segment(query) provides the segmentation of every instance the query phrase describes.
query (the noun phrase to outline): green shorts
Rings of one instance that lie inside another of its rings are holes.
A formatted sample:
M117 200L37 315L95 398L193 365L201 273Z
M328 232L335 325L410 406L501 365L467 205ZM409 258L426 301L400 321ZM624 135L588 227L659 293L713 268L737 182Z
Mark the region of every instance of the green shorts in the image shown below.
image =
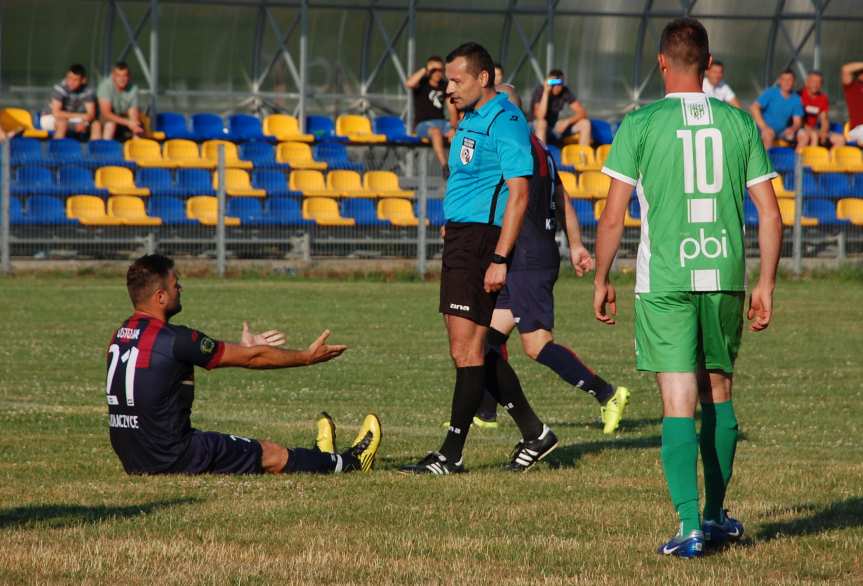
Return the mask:
M695 372L702 366L708 370L719 370L731 374L741 341L745 292L735 292L693 292L637 293L635 300L635 321L636 365L639 370L655 372Z

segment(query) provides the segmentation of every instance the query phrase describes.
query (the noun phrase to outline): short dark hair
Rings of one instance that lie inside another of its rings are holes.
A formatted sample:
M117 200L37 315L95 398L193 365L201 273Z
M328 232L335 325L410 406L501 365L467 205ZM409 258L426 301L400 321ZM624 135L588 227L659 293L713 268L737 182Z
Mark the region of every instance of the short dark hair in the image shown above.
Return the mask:
M438 55L433 55L429 57L426 60L427 63L433 61L437 62L444 63L444 61L442 57Z
M789 74L796 79L796 74L794 70L790 68L786 68L780 72L779 76Z
M80 64L76 63L69 66L68 71L69 72L82 77L86 77L86 70L84 66Z
M560 79L564 78L564 73L561 69L555 68L556 69L551 69L548 74L549 77L562 78Z
M678 66L687 69L691 69L701 72L707 69L710 53L708 35L704 26L696 19L688 17L674 19L666 25L662 33L660 43L660 51L669 61Z
M128 294L133 305L138 305L154 292L157 287L163 286L174 267L174 260L161 254L151 254L140 257L131 264L126 274L126 283Z
M724 64L722 61L718 60L714 60L710 63L710 67L718 66L719 67L723 67L724 69Z
M127 63L123 61L119 61L114 64L114 65L113 69L121 71L129 71L129 67Z
M467 63L467 70L474 76L478 78L482 71L486 71L489 79L487 87L493 86L494 82L494 62L487 50L482 46L475 42L466 42L459 46L448 54L446 58L446 63L450 63L459 57L464 57Z

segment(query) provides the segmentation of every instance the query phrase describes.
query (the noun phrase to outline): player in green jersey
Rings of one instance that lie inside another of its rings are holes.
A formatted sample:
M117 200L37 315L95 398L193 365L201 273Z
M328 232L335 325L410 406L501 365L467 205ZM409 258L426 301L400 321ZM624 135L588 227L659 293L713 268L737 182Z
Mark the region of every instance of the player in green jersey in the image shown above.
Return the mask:
M668 24L662 34L658 59L667 94L665 98L629 114L622 122L603 171L613 179L597 233L594 308L597 320L612 325L616 311L615 292L607 277L622 236L625 213L634 187L641 207L641 236L637 258L635 298L636 361L639 370L655 372L663 401L662 462L670 493L681 523L679 532L658 550L662 554L689 557L700 556L705 545L717 545L741 538L744 526L728 516L722 505L732 471L738 428L731 400L733 368L742 333L745 290L744 199L747 189L759 213L760 278L751 295L748 314L753 332L765 329L770 322L782 227L771 179L775 176L753 119L745 112L702 94L702 77L711 60L706 29L696 19L680 18ZM700 517L697 478L698 447L694 418L697 399L702 407L701 449L705 480L704 524Z

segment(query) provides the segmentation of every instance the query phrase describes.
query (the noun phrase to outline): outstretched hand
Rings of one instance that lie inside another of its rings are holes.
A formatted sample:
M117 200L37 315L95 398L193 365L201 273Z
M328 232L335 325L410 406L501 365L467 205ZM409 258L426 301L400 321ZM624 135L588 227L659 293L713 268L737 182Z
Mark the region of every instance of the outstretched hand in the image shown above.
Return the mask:
M328 345L325 343L332 332L328 329L319 336L317 340L310 345L307 350L307 364L310 365L328 361L340 356L348 347L345 345Z
M244 320L241 338L241 345L247 347L259 345L274 346L280 346L286 343L286 335L279 330L271 329L259 334L255 334L250 331L247 321Z
M613 325L616 323L613 317L617 314L616 301L616 292L613 286L609 283L598 284L594 283L594 296L593 305L596 319L601 322L607 325ZM606 311L606 304L608 304L610 311L610 315Z

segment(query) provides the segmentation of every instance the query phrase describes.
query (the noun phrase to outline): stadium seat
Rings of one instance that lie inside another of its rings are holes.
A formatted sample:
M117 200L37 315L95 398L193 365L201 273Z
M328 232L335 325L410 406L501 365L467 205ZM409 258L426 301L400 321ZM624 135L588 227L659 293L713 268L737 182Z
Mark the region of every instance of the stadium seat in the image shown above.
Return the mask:
M792 191L788 191L785 187L782 176L776 176L772 181L773 188L777 198L794 198L796 194Z
M596 161L594 152L592 148L586 145L571 144L566 146L562 149L562 163L573 166L578 172L591 171L598 171L600 168Z
M212 113L199 113L192 116L192 128L195 140L200 141L220 139L223 140L230 140L234 137L229 134L224 127L224 123L220 115Z
M16 136L10 141L11 161L13 165L18 164L46 162L42 153L42 142L33 138L26 138Z
M108 191L97 187L93 179L93 175L91 170L77 165L71 166L63 166L59 168L58 181L57 186L63 190L66 195L79 194L84 194L97 195L103 197L108 196Z
M835 167L841 171L851 173L863 172L863 153L861 153L861 149L855 146L837 146L832 149L831 153L833 157Z
M588 171L581 174L580 179L580 186L583 197L588 197L596 199L607 197L611 182L610 177L598 171Z
M303 200L302 209L303 218L309 220L314 220L318 225L325 226L354 226L357 222L352 218L348 218L342 217L336 200L324 197L311 197Z
M351 170L361 172L365 171L365 166L361 163L354 163L349 159L347 149L344 144L330 142L316 145L314 148L314 159L326 162L329 169L338 169Z
M225 191L228 196L235 197L267 197L267 192L263 189L255 188L251 185L249 175L247 171L240 169L229 169L225 169ZM212 179L212 185L214 190L218 190L218 172L213 172Z
M419 225L419 221L415 214L413 207L410 201L402 198L386 198L379 201L377 211L378 219L388 221L393 225L407 227Z
M165 142L163 146L163 153L166 160L174 162L178 168L200 168L211 169L215 167L216 163L209 159L202 157L198 146L194 141L183 139L172 139Z
M631 213L628 205L627 207L624 219L624 228L635 228L640 227L641 224L640 219L634 218ZM603 198L596 201L594 209L594 217L599 221L607 203L607 199Z
M391 171L367 171L363 177L363 185L366 190L373 193L379 197L404 197L411 198L415 197L416 191L401 189L397 175Z
M93 167L106 166L121 166L134 167L134 163L124 159L123 147L120 142L112 140L94 140L89 142L87 146L88 154L86 163Z
M212 162L216 167L218 164L218 149L219 145L224 145L225 151L225 165L230 168L245 169L252 169L254 165L251 161L241 160L238 153L237 145L229 141L217 140L211 140L203 143L202 148L203 159L204 158Z
M808 217L816 219L819 226L838 226L850 224L847 219L840 219L837 215L836 207L833 201L821 199L813 199L803 201L803 211L804 217Z
M368 190L363 187L361 176L356 171L338 170L333 170L328 173L326 179L326 187L332 191L337 192L340 197L357 197L361 198L376 197L377 194Z
M315 115L310 115L306 117L306 132L312 134L316 141L338 141L345 142L347 139L343 137L338 137L335 133L335 126L333 120L327 116Z
M155 129L164 133L165 139L186 139L193 140L196 135L188 129L186 119L183 114L172 112L161 112L157 114Z
M278 162L275 156L275 149L273 145L265 142L249 142L240 145L240 158L246 161L250 161L255 169L266 169L289 170L291 165Z
M0 127L6 132L21 131L21 136L29 138L40 139L48 138L49 134L47 131L35 128L33 119L31 113L25 109L15 108L5 108L0 113Z
M86 226L118 226L123 224L123 220L107 215L106 213L104 201L98 197L90 195L74 195L66 199L66 214L68 218L78 220L79 223Z
M158 167L173 168L177 166L176 162L167 160L163 157L159 142L149 139L136 138L126 141L123 145L124 158L128 161L133 162L140 167Z
M228 200L227 205L227 213L231 216L239 218L242 225L257 225L270 224L271 222L268 216L264 214L260 200L252 198L233 198Z
M263 124L263 131L265 135L272 136L279 142L296 142L309 143L314 142L314 135L300 132L299 123L296 117L283 114L272 114L265 118Z
M786 147L775 147L770 150L768 154L774 168L774 170L780 173L784 176L794 172L796 155L794 149Z
M564 171L568 172L575 173L576 170L574 166L566 164L563 164L562 160L561 151L559 147L555 145L546 145L547 150L551 155L559 171Z
M27 199L27 223L39 225L64 225L77 223L76 220L67 217L63 201L57 198L44 195L35 195Z
M837 170L832 161L830 156L830 152L825 147L817 146L808 146L802 148L801 155L803 165L810 168L815 172L829 172Z
M76 140L66 138L48 141L48 158L55 163L61 164L66 163L81 163L84 158L82 151L81 143Z
M18 167L15 177L10 186L10 192L14 195L24 195L40 193L50 195L65 195L66 191L56 184L54 173L49 169L43 166L31 165L26 165Z
M849 177L846 173L833 172L820 174L820 183L822 190L823 196L838 198L852 195L851 190L851 186L849 182Z
M185 205L182 200L174 197L155 196L148 199L149 216L158 217L162 219L163 224L174 225L187 225L193 223L186 215Z
M443 205L443 199L436 199L427 199L426 204L427 205L426 212L427 218L432 226L439 226L445 224L445 217Z
M589 201L582 199L571 199L570 202L576 214L578 221L581 226L595 226L597 222L594 212L594 205Z
M294 197L298 198L302 197L302 193L288 189L288 182L284 173L280 171L268 170L257 170L252 172L251 182L253 187L265 190L269 198L278 197Z
M356 225L367 226L381 225L385 223L378 219L375 200L358 198L346 200L343 204L343 211L346 217L354 218Z
M789 199L780 199L778 202L783 225L788 226L794 226L795 205L796 201ZM808 217L804 215L801 218L801 226L806 227L817 226L819 221L815 218Z
M277 138L266 135L263 131L260 119L255 116L247 114L234 114L229 117L228 122L229 134L232 140L239 142L256 141L276 142Z
M389 143L400 145L413 145L421 143L421 139L415 136L408 134L404 122L399 116L377 116L373 121L373 129L375 133L385 135Z
M323 175L320 171L310 170L297 170L291 172L289 180L289 189L300 192L307 197L339 197L338 193L326 187L325 181Z
M863 226L863 198L845 198L838 201L836 209L838 218L849 221L856 226Z
M746 226L757 226L759 222L758 210L753 201L748 196L744 198L744 221Z
M152 217L147 214L143 200L139 197L120 195L109 198L108 203L108 215L114 218L121 220L123 224L130 226L157 226L162 224L162 219L158 217Z
M177 173L177 184L183 191L184 195L215 195L215 191L212 186L213 181L211 172L204 169L180 169Z
M268 199L267 204L269 211L269 217L271 222L279 225L298 226L311 225L311 221L304 219L300 204L297 200L286 198L281 198L277 199Z
M182 196L188 194L185 190L175 185L172 178L171 173L168 169L158 168L143 168L138 171L135 184L149 189L152 196Z
M591 135L594 142L599 145L609 145L612 143L614 135L614 130L611 124L605 120L597 119L590 119L591 125Z
M327 167L327 162L318 161L314 160L311 148L306 144L298 142L287 142L278 144L277 151L276 160L281 163L289 165L291 169L325 170Z
M863 173L856 173L851 176L851 192L853 196L859 197L863 197Z
M134 177L131 170L127 168L110 166L108 167L102 167L96 170L96 187L107 190L112 195L143 196L150 196L150 190L145 187L139 187L135 184Z
M9 214L9 220L11 225L21 225L28 224L28 218L24 211L24 209L20 199L16 197L10 197Z
M603 144L598 146L596 150L596 158L597 164L601 169L604 164L607 158L611 151L611 144Z
M166 139L165 133L154 128L148 115L142 112L138 115L140 116L141 125L143 128L143 137L161 142Z
M218 202L217 198L209 196L194 196L186 200L186 215L189 219L198 221L201 225L214 226L218 224ZM238 218L226 215L224 221L224 226L236 226L240 225L240 219Z
M821 175L813 172L812 170L804 168L803 173L802 193L803 197L817 197L826 195L822 187L820 179Z
M365 116L344 114L339 116L336 120L336 134L337 136L346 138L348 142L357 143L370 144L383 143L387 141L386 135L373 133L370 119Z
M590 199L590 195L584 193L575 174L567 171L559 171L558 175L569 198L583 198Z

